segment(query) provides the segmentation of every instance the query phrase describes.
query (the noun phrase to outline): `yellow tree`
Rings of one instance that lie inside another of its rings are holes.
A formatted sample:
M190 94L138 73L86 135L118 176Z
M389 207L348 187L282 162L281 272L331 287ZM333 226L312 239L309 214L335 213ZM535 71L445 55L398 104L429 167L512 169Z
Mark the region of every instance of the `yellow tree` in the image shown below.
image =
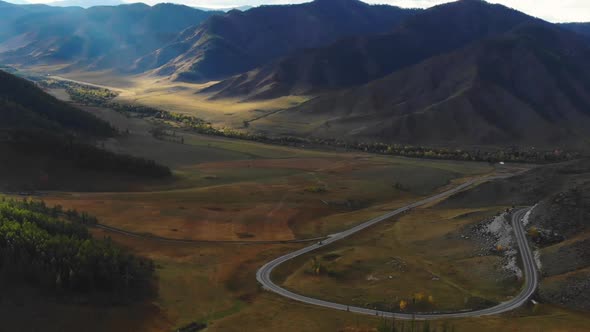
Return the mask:
M401 311L405 311L405 309L406 309L408 305L407 301L403 300L401 300L399 304L399 307Z
M432 305L434 305L434 299L432 295L429 295L428 298L428 302Z

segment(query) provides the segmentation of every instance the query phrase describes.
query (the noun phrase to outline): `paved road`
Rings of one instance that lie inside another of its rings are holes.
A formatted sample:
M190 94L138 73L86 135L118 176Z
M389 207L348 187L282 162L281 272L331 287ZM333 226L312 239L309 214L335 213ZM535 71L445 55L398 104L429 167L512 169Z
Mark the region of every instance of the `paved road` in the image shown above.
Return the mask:
M485 316L498 314L515 309L526 303L534 293L538 284L538 276L533 255L526 239L524 228L521 221L527 209L516 210L512 216L512 223L522 258L524 269L525 284L520 294L510 300L486 309L473 311L445 312L412 315L410 314L379 311L372 309L350 306L308 297L294 293L275 284L271 279L271 273L275 268L283 263L327 245L343 239L385 220L417 207L436 201L460 191L474 184L477 180L473 180L450 190L403 207L379 217L368 221L343 232L331 235L321 244L317 243L278 258L266 264L257 271L257 280L264 288L277 294L300 302L343 311L401 319L418 319L418 320ZM490 180L495 178L486 178Z

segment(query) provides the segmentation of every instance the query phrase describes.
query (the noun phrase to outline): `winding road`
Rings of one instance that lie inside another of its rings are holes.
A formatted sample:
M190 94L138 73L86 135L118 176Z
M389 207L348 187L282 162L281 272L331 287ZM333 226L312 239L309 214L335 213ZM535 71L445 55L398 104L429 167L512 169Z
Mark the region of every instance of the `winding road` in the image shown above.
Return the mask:
M538 284L538 275L533 255L526 239L524 227L521 221L528 209L515 210L512 215L512 224L523 263L525 283L523 289L516 297L490 308L472 311L426 313L414 314L381 311L372 309L345 305L304 296L292 292L279 286L272 281L271 276L274 269L280 265L299 256L306 254L330 244L341 240L392 217L408 211L414 208L428 204L456 193L483 179L475 179L444 192L397 209L379 217L370 220L343 232L331 235L325 240L275 259L261 267L257 272L257 280L267 290L287 298L308 304L344 311L362 314L400 319L416 319L421 320L453 318L475 317L498 314L513 310L525 304L535 292ZM491 180L500 177L490 178L484 180Z

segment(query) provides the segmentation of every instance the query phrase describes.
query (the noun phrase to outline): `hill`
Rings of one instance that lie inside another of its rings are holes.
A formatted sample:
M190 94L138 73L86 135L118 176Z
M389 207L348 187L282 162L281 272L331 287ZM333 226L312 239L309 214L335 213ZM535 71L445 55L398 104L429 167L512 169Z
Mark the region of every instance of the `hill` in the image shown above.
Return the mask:
M246 96L252 98L272 98L277 96L295 94L315 94L327 90L360 85L382 77L402 68L418 63L428 58L455 50L476 41L504 33L525 22L535 21L532 17L500 5L494 5L478 0L463 0L456 2L433 7L406 20L391 33L377 36L362 36L341 40L329 46L300 52L222 82L204 91L216 93L218 97Z
M217 13L203 11L185 6L170 4L159 4L152 7L142 4L94 7L87 9L76 7L63 8L44 6L19 6L0 2L0 6L7 7L14 13L10 15L10 20L0 24L0 50L0 62L16 64L70 64L73 68L87 70L110 69L126 70L140 57L150 53L174 39L182 30L199 23Z
M570 162L539 167L518 176L486 183L472 189L455 195L440 205L445 208L494 206L501 205L531 206L533 208L526 221L527 233L535 243L542 279L538 295L541 302L565 306L578 310L589 310L590 300L587 296L589 287L590 251L590 225L588 217L590 216L588 191L590 187L590 160L579 160Z
M136 63L136 70L141 71L151 68L158 68L157 73L164 75L172 75L175 79L191 81L206 81L217 79L244 72L299 49L322 46L347 36L384 33L391 30L403 19L414 14L415 10L408 10L382 5L369 5L357 0L317 0L313 2L297 5L263 6L254 8L244 12L234 10L222 16L213 16L201 25L185 30L175 41L145 57Z
M108 138L117 134L109 124L88 113L73 107L50 96L28 81L0 71L0 191L69 189L76 190L116 190L137 188L136 183L154 179L161 179L171 176L170 170L151 161L124 155L115 154L95 146L97 140Z
M539 295L543 301L555 303L577 310L590 310L590 299L587 295L590 288L590 221L589 196L590 182L586 181L572 186L563 191L546 198L535 206L529 218L530 226L529 233L540 248L540 259L545 280L541 287Z
M60 101L47 94L30 82L7 73L0 71L0 126L0 130L15 130L19 129L40 131L69 133L79 135L95 137L106 137L114 135L114 131L110 125L90 114L77 109L70 105Z
M286 127L304 120L309 126L297 130L297 134L327 137L344 137L350 141L376 141L444 146L471 146L476 145L499 146L529 146L555 148L563 147L584 149L590 137L590 119L588 111L590 107L590 48L582 37L548 23L532 23L520 27L500 37L483 41L457 51L433 58L360 87L324 95L291 109L271 115L267 119Z

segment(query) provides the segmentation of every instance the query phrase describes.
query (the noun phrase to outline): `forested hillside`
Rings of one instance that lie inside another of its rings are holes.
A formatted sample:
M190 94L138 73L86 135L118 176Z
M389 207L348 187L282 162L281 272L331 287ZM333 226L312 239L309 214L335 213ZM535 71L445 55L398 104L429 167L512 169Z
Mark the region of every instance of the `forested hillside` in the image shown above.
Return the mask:
M167 167L159 165L152 161L125 155L120 155L95 147L96 140L119 135L109 124L91 114L78 109L47 94L32 83L16 76L0 71L0 181L0 190L72 189L85 190L112 189L125 187L135 178L151 178L158 179L170 177L171 173Z
M109 124L88 113L84 112L45 93L33 83L0 70L0 129L43 130L89 136L100 136L105 137L114 135L115 131Z
M23 282L55 292L84 293L102 292L102 296L118 301L147 296L152 293L153 263L149 260L137 258L121 249L108 240L95 240L82 222L92 222L92 218L86 215L81 215L74 211L63 211L59 206L50 208L41 202L19 201L1 199L0 204L0 278L3 282L12 281Z

